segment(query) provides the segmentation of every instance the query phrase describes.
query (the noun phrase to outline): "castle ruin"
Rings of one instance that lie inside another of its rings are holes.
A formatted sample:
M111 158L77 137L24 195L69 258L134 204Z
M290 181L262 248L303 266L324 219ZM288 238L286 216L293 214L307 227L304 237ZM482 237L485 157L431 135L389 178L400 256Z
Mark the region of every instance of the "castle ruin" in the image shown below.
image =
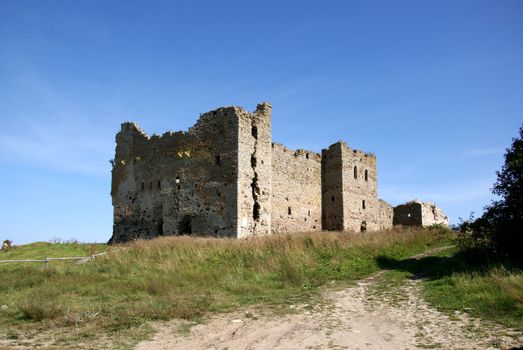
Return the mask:
M172 132L149 136L132 122L123 123L120 131L116 136L116 154L113 162L111 195L114 209L114 221L112 243L166 235L196 234L209 236L242 238L254 235L266 235L276 232L305 232L325 230L348 231L373 231L390 228L393 224L412 225L449 224L441 209L424 209L424 203L414 202L394 208L378 197L376 155L352 149L340 141L323 150L321 154L304 150L294 151L271 141L271 104L261 103L252 114L237 106L221 108L202 114L196 124L186 132Z

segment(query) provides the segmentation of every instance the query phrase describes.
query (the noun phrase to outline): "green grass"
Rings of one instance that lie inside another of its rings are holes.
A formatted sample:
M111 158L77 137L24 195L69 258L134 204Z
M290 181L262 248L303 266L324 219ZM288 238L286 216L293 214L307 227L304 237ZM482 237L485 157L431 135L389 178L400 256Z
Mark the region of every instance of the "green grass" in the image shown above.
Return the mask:
M19 338L36 331L59 330L65 345L68 341L67 332L73 332L75 339L88 342L99 338L101 334L108 335L120 334L137 336L147 333L148 328L143 326L147 321L177 318L197 321L210 312L230 310L245 305L262 304L270 307L312 300L318 295L318 288L331 281L347 281L359 279L381 268L376 258L402 259L447 241L451 234L448 230L435 228L431 229L399 229L369 234L324 233L280 235L242 240L169 237L146 241L138 241L126 246L124 250L82 265L71 263L50 263L48 269L36 264L18 264L0 265L0 303L8 307L0 312L0 330L4 329L10 337ZM45 245L39 244L18 248L4 254L10 258L76 255L91 249L83 246ZM32 249L34 255L28 255Z
M519 268L506 264L497 263L490 266L480 266L471 263L458 254L450 257L438 267L437 276L426 281L424 286L426 299L440 309L449 312L456 310L465 311L471 315L494 321L523 331L523 271Z
M58 243L36 242L31 244L16 246L6 251L0 251L0 260L19 259L40 259L58 257L86 256L108 250L108 246L105 244L98 244L96 243L92 244L80 243L73 241L69 242Z
M487 262L474 259L466 253L455 248L417 259L409 259L397 260L379 257L378 261L382 267L393 269L397 272L395 276L417 277L423 278L423 287L425 299L440 310L451 314L457 310L466 312L470 315L497 322L519 330L523 330L523 270L519 267L507 262Z

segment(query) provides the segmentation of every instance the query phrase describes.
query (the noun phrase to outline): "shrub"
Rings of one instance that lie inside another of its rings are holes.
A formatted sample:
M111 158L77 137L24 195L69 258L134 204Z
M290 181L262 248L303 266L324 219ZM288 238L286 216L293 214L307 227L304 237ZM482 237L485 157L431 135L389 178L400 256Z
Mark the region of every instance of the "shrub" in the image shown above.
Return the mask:
M485 211L481 217L476 219L471 218L460 225L461 239L462 246L468 249L477 250L496 257L505 257L518 260L523 259L523 240L521 236L523 225L523 125L519 131L519 138L514 138L511 148L506 149L505 162L501 170L497 172L497 181L491 191L502 198L498 201L494 201L489 205L485 207Z

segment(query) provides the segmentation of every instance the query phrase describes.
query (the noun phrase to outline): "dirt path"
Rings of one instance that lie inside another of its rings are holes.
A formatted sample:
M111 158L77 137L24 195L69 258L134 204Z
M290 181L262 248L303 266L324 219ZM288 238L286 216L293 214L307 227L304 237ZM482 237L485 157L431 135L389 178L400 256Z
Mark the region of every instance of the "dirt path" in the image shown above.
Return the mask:
M325 293L326 303L320 306L292 305L288 314L278 315L252 310L218 315L209 319L207 323L193 326L186 335L179 334L182 325L178 320L157 326L158 332L152 339L138 344L137 350L166 349L336 349L425 349L430 348L453 349L506 349L523 345L523 334L502 327L491 323L471 318L461 312L450 317L439 312L428 305L421 297L421 285L419 280L406 280L402 283L388 286L385 278L387 273L383 271L359 282L356 286L339 291L331 290Z

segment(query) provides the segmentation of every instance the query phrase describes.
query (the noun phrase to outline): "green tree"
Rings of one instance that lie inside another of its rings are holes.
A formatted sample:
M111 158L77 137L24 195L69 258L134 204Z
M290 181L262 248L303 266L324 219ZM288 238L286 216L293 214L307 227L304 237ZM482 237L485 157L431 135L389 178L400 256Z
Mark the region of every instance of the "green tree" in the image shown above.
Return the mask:
M506 149L505 162L501 170L497 172L497 180L493 187L492 192L502 198L487 206L483 215L477 219L464 222L460 227L466 246L515 259L523 260L523 135L523 124L519 130L519 137L514 138L511 147Z

